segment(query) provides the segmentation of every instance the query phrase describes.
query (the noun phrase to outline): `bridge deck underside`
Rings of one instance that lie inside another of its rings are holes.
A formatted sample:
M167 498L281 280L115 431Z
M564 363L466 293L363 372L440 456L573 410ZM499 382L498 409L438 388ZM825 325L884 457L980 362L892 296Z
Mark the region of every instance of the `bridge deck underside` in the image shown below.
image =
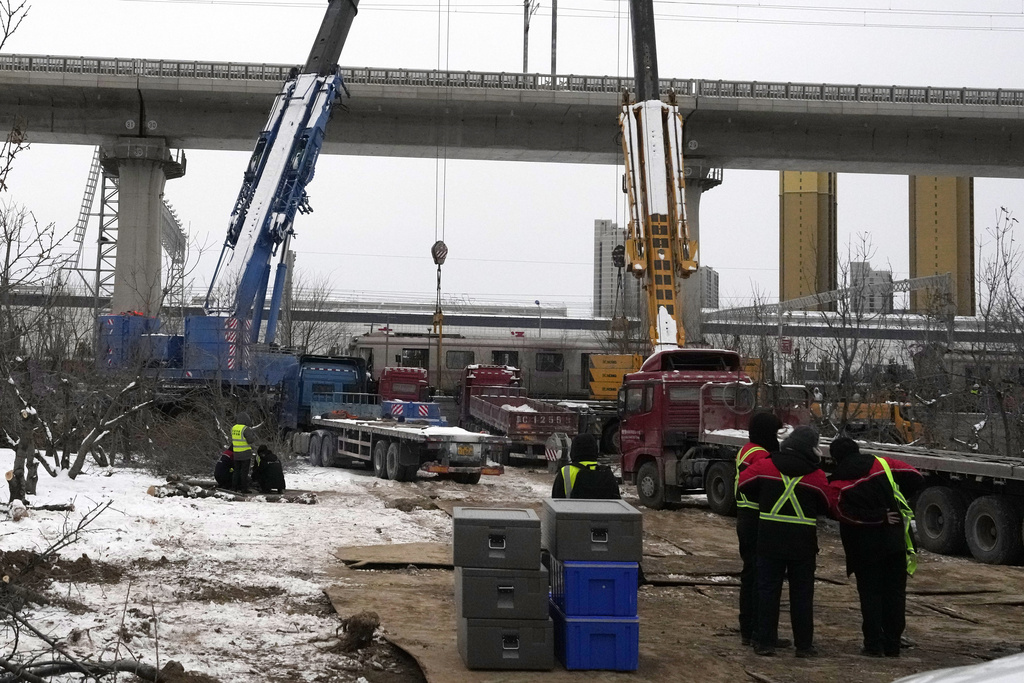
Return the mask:
M729 97L686 96L678 99L686 122L687 158L707 166L742 169L823 171L964 176L1024 177L1024 106L785 100ZM445 88L405 85L351 84L352 95L336 113L323 151L334 154L433 158L441 146L450 158L617 164L621 154L617 139L618 94L610 92L573 92L531 89ZM0 72L0 125L8 128L19 120L32 142L100 145L119 136L143 134L165 138L172 148L250 150L279 86L276 82L190 78L108 76L85 74Z

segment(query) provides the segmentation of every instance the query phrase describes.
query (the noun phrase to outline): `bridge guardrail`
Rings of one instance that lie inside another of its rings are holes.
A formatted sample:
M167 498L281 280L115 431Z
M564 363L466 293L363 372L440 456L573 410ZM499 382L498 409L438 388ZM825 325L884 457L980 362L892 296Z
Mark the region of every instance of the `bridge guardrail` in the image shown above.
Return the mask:
M881 102L910 104L1024 106L1024 90L1009 89L863 85L687 79L660 80L661 92L674 91L685 96L845 102ZM177 61L67 56L4 54L0 58L0 71L89 74L134 77L200 78L282 82L294 65L196 61ZM347 83L433 87L542 90L616 93L634 87L632 78L609 76L527 74L521 73L418 70L359 67L341 67L341 73Z

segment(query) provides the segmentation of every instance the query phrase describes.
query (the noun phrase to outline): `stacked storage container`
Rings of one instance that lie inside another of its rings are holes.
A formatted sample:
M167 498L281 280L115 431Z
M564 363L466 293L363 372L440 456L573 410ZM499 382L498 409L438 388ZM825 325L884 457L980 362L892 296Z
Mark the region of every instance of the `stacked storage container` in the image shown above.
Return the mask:
M555 623L555 650L566 669L632 671L638 668L639 620L637 613L637 592L639 563L642 553L642 514L622 500L546 499L542 513L542 545L550 552L552 585L550 611Z
M540 563L541 532L539 519L533 510L527 509L455 507L454 513L453 554L455 569L455 597L458 651L469 669L551 670L554 664L553 622L548 612L548 572Z

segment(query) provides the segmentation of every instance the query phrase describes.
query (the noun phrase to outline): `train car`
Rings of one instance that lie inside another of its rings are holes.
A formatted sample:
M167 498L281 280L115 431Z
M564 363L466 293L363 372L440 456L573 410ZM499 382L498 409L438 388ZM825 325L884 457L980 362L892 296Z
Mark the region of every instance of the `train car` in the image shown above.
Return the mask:
M373 378L377 379L382 368L389 365L424 367L428 372L428 382L442 394L453 394L465 367L474 364L510 365L519 368L528 395L535 398L584 399L589 398L589 357L593 354L608 353L610 349L604 335L585 333L573 335L552 331L549 336L537 336L536 332L511 333L507 336L485 336L445 335L440 343L443 356L439 378L437 361L438 341L436 334L370 332L353 338L348 351L352 355L364 358Z

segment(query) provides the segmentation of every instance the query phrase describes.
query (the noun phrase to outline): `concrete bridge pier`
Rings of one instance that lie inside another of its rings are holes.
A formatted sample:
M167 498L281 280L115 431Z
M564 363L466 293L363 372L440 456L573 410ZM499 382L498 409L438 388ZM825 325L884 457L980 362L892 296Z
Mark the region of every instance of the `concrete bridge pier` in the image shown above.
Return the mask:
M690 239L698 242L699 250L700 228L699 212L701 195L706 191L718 186L722 183L722 169L703 166L699 163L687 163L684 169L685 184L684 201L686 216ZM701 312L703 300L703 281L698 267L698 272L687 278L679 278L679 299L677 304L681 309L687 344L703 341Z
M122 137L112 144L103 144L101 157L104 170L118 179L118 225L117 250L111 310L114 314L130 311L136 311L148 316L157 316L162 302L161 263L162 199L166 180L181 177L185 172L185 156L180 150L172 156L164 138Z

